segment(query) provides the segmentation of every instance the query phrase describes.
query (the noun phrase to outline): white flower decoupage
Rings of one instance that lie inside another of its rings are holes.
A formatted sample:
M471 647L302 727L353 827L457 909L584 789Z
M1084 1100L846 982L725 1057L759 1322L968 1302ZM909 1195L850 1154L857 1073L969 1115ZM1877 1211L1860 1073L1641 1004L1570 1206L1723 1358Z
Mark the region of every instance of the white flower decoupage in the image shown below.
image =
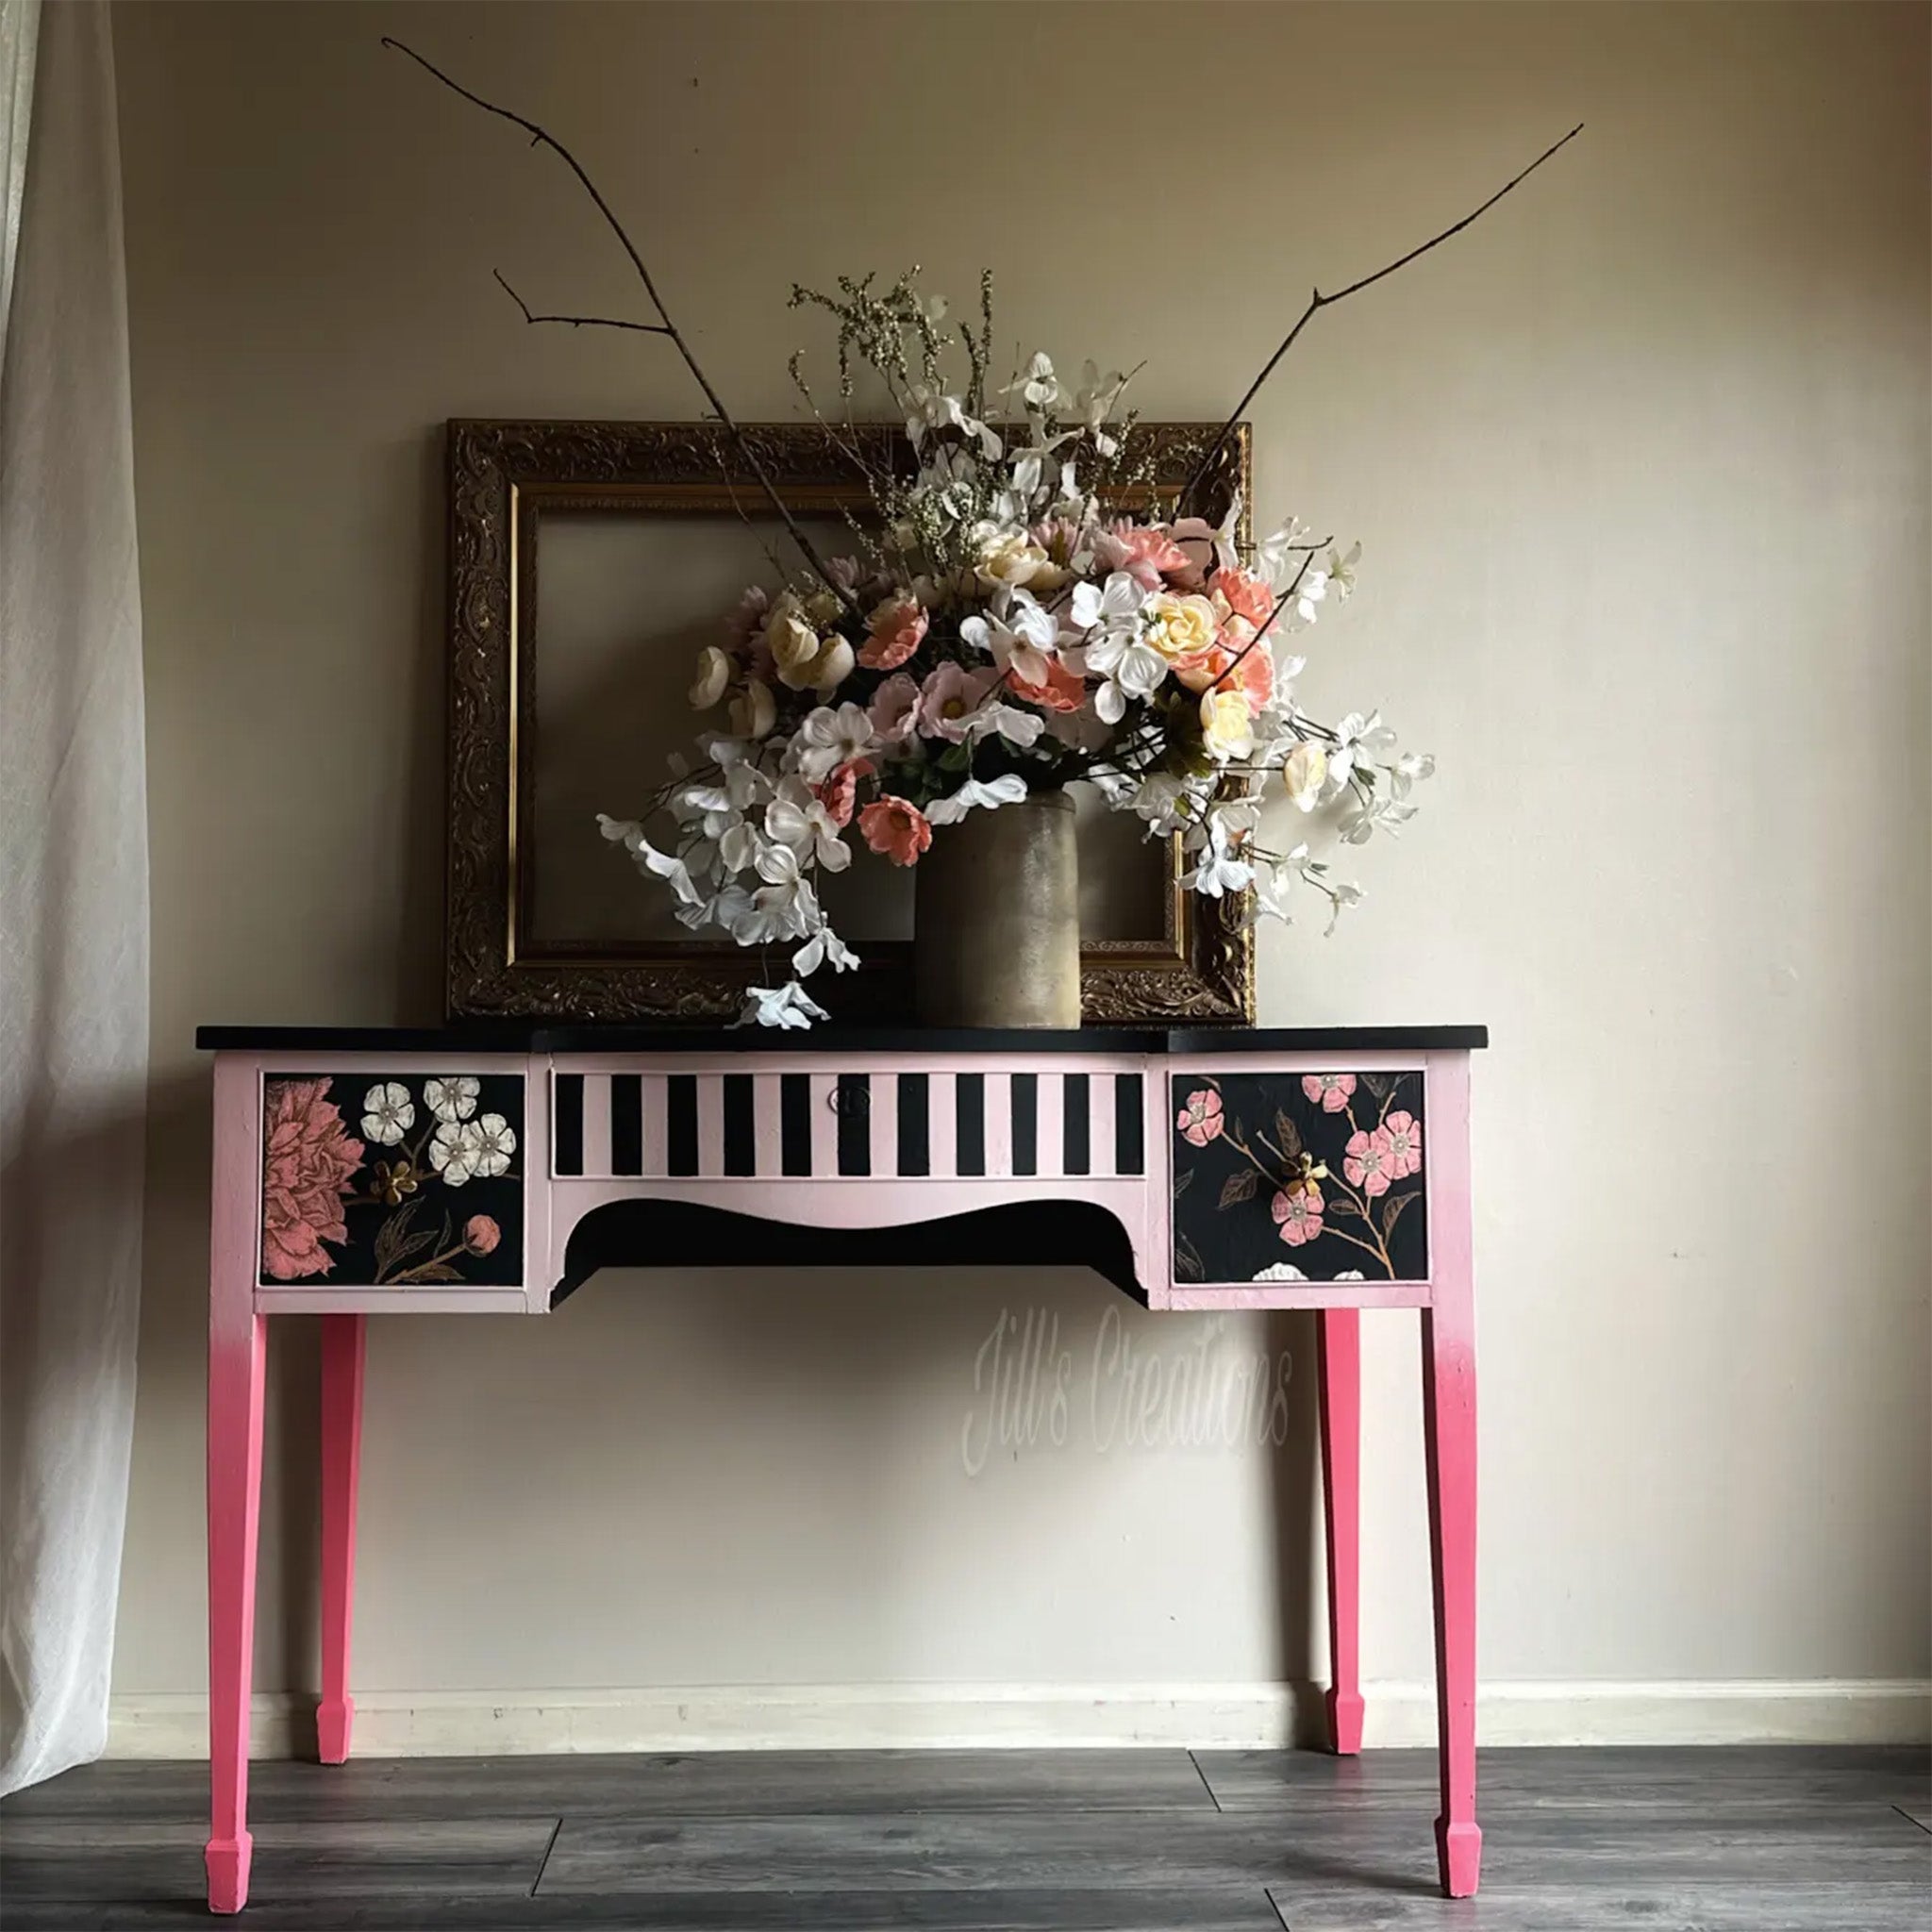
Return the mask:
M474 1178L491 1178L507 1173L517 1144L515 1132L501 1114L488 1113L475 1120L444 1119L437 1127L429 1150L430 1164L447 1186L459 1186Z
M475 1076L449 1076L425 1080L424 1091L425 1102L438 1121L445 1123L467 1120L475 1113L480 1093L480 1080Z
M415 1123L415 1108L408 1089L399 1083L388 1082L372 1086L365 1093L363 1101L364 1112L360 1124L364 1139L387 1146L397 1145Z

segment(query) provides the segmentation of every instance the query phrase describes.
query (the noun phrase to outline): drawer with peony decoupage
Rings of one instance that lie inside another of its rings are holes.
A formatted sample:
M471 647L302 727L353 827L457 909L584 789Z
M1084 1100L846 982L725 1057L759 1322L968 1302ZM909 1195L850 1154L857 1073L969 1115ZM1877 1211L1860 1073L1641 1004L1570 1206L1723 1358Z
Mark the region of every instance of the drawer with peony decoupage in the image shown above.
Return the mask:
M1280 1281L1425 1282L1430 1274L1424 1072L1343 1070L1183 1073L1170 1078L1171 1262L1175 1284L1213 1287Z
M525 1075L480 1069L475 1071L264 1072L261 1090L260 1286L324 1289L514 1288L525 1276Z

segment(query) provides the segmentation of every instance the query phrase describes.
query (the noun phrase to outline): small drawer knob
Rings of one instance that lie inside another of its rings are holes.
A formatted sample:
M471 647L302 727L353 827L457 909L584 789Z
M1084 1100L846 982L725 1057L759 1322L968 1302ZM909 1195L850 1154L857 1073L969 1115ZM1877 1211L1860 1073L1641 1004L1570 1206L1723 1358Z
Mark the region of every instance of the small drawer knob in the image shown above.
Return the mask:
M835 1114L843 1119L862 1118L869 1114L871 1096L869 1087L841 1082L833 1087L828 1096L828 1103Z

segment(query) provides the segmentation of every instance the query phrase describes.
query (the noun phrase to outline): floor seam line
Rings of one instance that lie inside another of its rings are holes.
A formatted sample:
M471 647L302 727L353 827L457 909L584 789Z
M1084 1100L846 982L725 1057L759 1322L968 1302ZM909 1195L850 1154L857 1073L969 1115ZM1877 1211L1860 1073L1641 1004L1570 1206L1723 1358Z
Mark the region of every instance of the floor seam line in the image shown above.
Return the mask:
M564 1820L560 1815L557 1820L545 1847L528 1894L531 1899L535 1899L561 1830Z
M1264 1895L1283 1932L1292 1932L1283 1907L1275 1893L1275 1890L1272 1887L1264 1887Z
M1217 1813L1224 1813L1224 1809L1207 1776L1205 1770L1201 1765L1197 1754L1191 1749L1188 1754L1191 1762L1198 1776Z
M1932 1836L1932 1826L1907 1810L1902 1806L1895 1805L1890 1808L1927 1834Z

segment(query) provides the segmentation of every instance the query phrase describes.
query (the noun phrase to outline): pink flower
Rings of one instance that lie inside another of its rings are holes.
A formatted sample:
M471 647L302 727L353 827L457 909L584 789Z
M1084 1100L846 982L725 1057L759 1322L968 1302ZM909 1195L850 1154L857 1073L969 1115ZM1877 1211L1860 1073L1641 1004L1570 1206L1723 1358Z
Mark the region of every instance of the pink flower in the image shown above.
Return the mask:
M932 842L931 825L922 811L908 800L889 794L867 806L859 815L859 828L870 849L902 867L912 866Z
M1057 658L1048 658L1047 676L1043 683L1034 684L1010 675L1008 685L1016 696L1047 711L1067 714L1078 711L1086 700L1085 679Z
M870 709L870 717L874 732L885 744L900 744L912 734L916 724L921 698L920 682L903 671L885 679L875 691Z
M1423 1163L1421 1124L1407 1111L1396 1110L1389 1113L1378 1135L1387 1142L1389 1170L1392 1177L1398 1178L1421 1173Z
M1302 1084L1305 1095L1311 1102L1319 1103L1324 1112L1332 1113L1343 1111L1357 1090L1356 1076L1343 1074L1305 1075Z
M268 1081L265 1092L263 1198L263 1263L272 1277L287 1281L332 1272L334 1261L322 1243L348 1240L341 1199L364 1158L364 1146L344 1133L339 1109L326 1099L332 1082L326 1077L311 1081Z
M1197 1146L1204 1146L1221 1135L1224 1125L1222 1095L1215 1090L1206 1089L1190 1093L1186 1107L1177 1114L1176 1128L1188 1141Z
M1278 1228L1280 1239L1290 1245L1299 1246L1318 1237L1323 1229L1324 1199L1319 1190L1310 1182L1275 1192L1271 1203L1271 1214Z
M763 586L754 585L747 588L726 621L726 632L730 644L735 651L743 651L762 630L769 613L770 597Z
M1122 521L1095 536L1094 556L1104 572L1124 571L1150 592L1165 589L1167 578L1200 580L1197 567L1185 550L1162 529Z
M1265 642L1252 643L1241 620L1235 620L1219 634L1214 644L1207 650L1174 661L1174 676L1189 689L1203 694L1210 690L1239 691L1246 697L1250 715L1257 716L1274 693L1274 668L1271 647Z
M1346 1142L1343 1169L1347 1180L1372 1199L1388 1191L1392 1176L1389 1136L1385 1128L1378 1128L1373 1134L1358 1130Z
M917 727L920 735L960 741L965 736L967 717L977 709L998 674L992 671L970 673L954 661L943 662L926 677L921 691Z
M858 662L868 669L893 671L912 656L926 634L929 620L926 612L914 597L903 594L885 601L870 614L868 641L858 652Z
M465 1224L463 1235L464 1247L473 1255L486 1256L494 1251L501 1241L501 1232L498 1223L488 1215L478 1215L471 1218Z
M857 782L860 777L872 775L875 769L871 759L860 758L843 762L835 769L824 783L814 789L816 796L824 807L835 826L842 830L850 823L856 804Z

